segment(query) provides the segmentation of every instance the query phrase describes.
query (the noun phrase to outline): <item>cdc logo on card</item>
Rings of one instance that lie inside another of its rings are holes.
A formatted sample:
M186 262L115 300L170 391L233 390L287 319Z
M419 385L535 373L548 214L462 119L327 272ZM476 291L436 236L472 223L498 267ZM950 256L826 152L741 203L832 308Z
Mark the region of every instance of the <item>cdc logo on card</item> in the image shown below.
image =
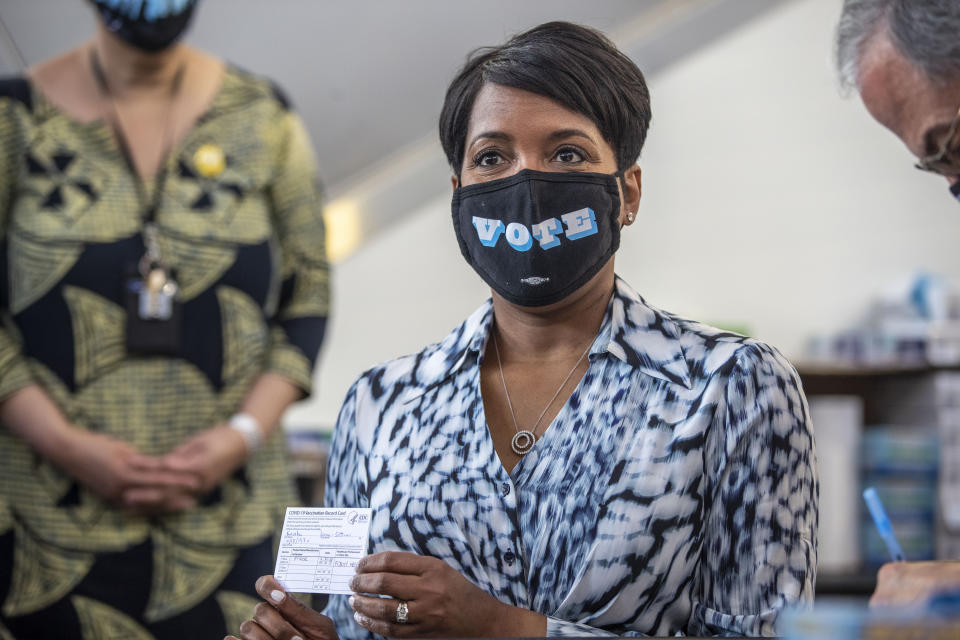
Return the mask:
M360 513L355 511L348 514L347 518L347 522L351 525L358 523L364 523L368 521L369 515L364 513Z

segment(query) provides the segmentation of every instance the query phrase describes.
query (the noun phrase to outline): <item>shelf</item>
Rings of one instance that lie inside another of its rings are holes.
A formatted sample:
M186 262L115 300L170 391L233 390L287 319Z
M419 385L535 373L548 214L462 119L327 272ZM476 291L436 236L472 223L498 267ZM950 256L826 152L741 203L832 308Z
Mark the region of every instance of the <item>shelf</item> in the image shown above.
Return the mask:
M868 596L872 594L876 587L876 571L869 572L864 571L841 573L825 571L819 571L817 577L815 592L818 597L824 595L851 595Z
M960 371L960 365L947 367L922 364L912 365L861 366L840 364L805 363L800 362L795 365L801 378L871 378L901 376L911 376Z
M799 372L805 394L809 398L826 395L850 395L860 397L864 403L864 423L868 425L889 424L918 425L936 425L940 418L939 411L945 407L960 407L960 384L955 380L940 379L942 374L947 373L951 378L960 371L960 367L908 366L862 367L806 363L800 365Z

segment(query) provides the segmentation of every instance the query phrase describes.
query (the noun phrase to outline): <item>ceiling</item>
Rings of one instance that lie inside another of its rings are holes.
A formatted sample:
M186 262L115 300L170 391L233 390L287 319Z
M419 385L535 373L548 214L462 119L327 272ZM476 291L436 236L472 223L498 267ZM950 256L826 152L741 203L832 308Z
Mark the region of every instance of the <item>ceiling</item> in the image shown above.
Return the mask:
M449 185L436 138L436 121L447 82L473 48L502 42L512 34L545 21L563 19L595 26L605 32L650 75L785 0L487 0L481 3L458 0L202 0L187 40L250 71L270 76L285 89L306 122L317 151L322 178L335 200L348 196L355 235L366 236L419 205ZM6 29L0 29L0 73L15 73L22 68L21 57L29 65L83 42L94 32L94 16L86 0L2 0L0 14Z

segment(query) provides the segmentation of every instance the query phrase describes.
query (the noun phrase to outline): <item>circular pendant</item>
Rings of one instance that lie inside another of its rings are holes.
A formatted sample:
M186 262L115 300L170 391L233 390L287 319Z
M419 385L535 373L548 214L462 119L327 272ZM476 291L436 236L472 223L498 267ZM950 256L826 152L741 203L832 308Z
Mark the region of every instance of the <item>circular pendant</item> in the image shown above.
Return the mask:
M536 441L536 436L530 430L519 430L513 437L511 441L511 448L518 456L522 456L531 450Z

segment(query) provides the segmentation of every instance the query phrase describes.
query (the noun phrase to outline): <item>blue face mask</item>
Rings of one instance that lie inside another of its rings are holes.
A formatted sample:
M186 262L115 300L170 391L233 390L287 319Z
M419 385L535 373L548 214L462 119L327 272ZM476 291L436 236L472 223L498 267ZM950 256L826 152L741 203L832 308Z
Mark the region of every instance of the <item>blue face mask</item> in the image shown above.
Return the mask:
M950 191L953 196L960 202L960 180L950 186Z
M198 0L92 0L100 15L107 29L132 46L147 52L156 52L168 48L178 40L186 30Z

